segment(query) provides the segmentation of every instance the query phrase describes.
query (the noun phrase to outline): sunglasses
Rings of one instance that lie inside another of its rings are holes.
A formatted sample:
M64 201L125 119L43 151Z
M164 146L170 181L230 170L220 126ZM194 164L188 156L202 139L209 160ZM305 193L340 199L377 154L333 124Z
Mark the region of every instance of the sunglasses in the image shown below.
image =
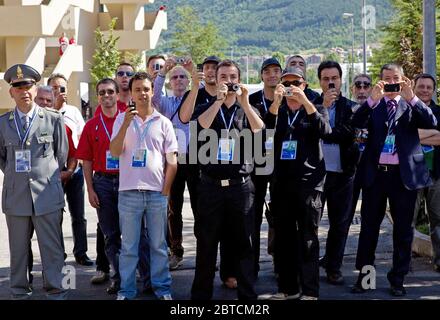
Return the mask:
M283 86L288 87L290 87L292 85L298 87L304 82L299 80L294 80L292 81L286 81L282 82Z
M121 77L125 76L124 75L128 77L132 77L134 74L134 72L128 71L118 71L117 74L117 76Z
M179 78L182 79L187 79L187 76L185 75L175 75L170 78L173 80L175 80Z
M370 87L371 85L371 83L370 82L362 81L356 81L354 84L357 89L361 89L362 88L366 89Z
M115 92L116 91L112 89L108 89L106 90L101 90L97 93L101 96L103 96L107 93L109 95L113 95Z

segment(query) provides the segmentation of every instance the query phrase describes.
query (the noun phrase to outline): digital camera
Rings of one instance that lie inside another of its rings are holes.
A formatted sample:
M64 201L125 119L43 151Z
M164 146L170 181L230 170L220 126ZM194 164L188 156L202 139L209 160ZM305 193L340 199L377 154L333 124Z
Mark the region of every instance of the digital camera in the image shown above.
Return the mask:
M385 84L384 87L384 92L400 92L400 84L398 83L394 83L396 84Z
M179 64L184 64L186 60L186 58L184 57L176 57L176 63Z
M65 93L66 91L66 87L62 86L60 86L59 89L60 93Z
M329 83L328 88L331 89L335 89L335 84L333 83Z
M288 88L285 89L284 97L285 96L289 97L293 96L293 94L292 89L288 87Z
M227 85L228 89L228 91L233 92L237 92L240 88L241 87L237 84L228 83Z

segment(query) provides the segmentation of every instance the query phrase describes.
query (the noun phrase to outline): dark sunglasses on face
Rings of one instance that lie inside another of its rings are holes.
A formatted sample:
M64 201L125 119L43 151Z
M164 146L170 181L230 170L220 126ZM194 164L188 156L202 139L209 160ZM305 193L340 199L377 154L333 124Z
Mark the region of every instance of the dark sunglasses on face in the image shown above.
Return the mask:
M366 89L370 87L371 85L371 83L370 82L362 81L357 81L354 83L356 88L359 89L363 88Z
M298 87L304 82L299 80L294 80L292 81L286 81L282 82L283 86L288 87L290 87L292 85Z
M101 96L103 96L107 93L108 95L112 95L116 92L112 89L109 89L105 90L101 90L97 93Z
M175 75L170 78L173 80L175 80L179 78L182 79L186 79L187 78L186 75Z
M128 71L118 71L117 74L117 76L122 77L125 75L128 77L132 77L134 74L134 72Z

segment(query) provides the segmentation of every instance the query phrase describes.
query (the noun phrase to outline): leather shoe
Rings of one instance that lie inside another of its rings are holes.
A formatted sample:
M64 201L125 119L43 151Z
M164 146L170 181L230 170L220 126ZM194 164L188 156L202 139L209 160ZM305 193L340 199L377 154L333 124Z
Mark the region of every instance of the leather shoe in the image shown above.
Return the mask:
M397 286L391 285L390 290L391 295L397 297L402 297L406 295L406 290L403 286Z
M106 292L109 294L117 294L120 289L120 282L118 281L112 281L111 285L106 289Z
M86 255L82 255L84 256L75 257L76 262L81 265L86 266L92 266L94 264L92 260Z
M435 271L439 273L440 273L440 265L435 265L434 268Z
M335 285L341 285L344 283L344 279L340 271L334 271L336 272L328 271L327 274L327 279L328 283Z
M319 260L319 265L320 267L325 268L327 263L327 259L326 256L322 256L324 257L320 257Z

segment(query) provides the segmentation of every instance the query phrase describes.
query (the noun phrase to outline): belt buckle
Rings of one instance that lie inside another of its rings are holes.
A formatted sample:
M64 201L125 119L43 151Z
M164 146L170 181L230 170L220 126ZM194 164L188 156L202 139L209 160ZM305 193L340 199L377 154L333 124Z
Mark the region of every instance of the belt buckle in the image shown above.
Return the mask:
M230 186L229 185L229 180L221 180L220 183L221 181L221 186L224 187Z
M386 172L388 172L388 166L384 165L380 165L380 167L381 171Z

